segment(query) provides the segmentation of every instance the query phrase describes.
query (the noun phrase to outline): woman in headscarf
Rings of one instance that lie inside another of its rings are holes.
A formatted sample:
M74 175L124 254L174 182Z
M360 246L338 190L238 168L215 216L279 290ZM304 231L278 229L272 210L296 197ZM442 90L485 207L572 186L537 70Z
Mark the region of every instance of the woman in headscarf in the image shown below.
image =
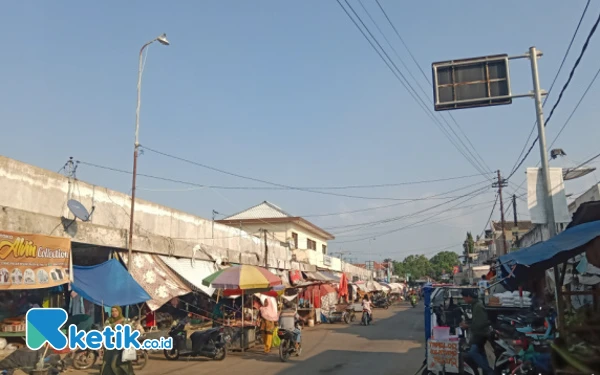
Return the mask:
M278 320L277 312L275 306L270 306L270 302L268 298L266 298L263 307L260 308L261 322L261 329L263 333L264 343L264 352L269 354L272 344L273 336L273 332L275 328L275 325Z
M104 349L104 355L100 375L134 375L132 364L130 361L124 362L122 360L122 356L123 350L116 350L118 349L110 350ZM111 314L105 323L105 326L109 326L114 329L116 325L126 325L125 317L123 316L121 307L117 306L113 306L111 309Z

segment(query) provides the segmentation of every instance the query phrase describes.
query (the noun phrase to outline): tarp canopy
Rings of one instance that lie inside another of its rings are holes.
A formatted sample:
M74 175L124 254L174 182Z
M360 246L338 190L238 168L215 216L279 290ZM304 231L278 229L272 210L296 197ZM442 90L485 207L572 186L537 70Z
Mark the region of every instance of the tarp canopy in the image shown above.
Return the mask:
M152 298L133 278L119 261L115 259L94 266L73 266L74 280L72 287L73 290L85 299L101 306L121 306L132 305L145 302Z
M566 261L585 250L585 246L596 238L600 236L600 221L595 221L576 226L568 229L554 237L546 241L538 243L526 248L504 255L499 258L501 272L504 279L509 276L513 267L515 267L513 277L508 278L503 282L508 286L515 286L521 280L528 279L535 275L543 274L544 271Z
M366 289L371 292L374 291L382 291L383 289L382 285L378 282L373 280L369 280L366 284Z
M331 271L317 271L321 274L336 283L339 283L341 279L341 273L339 277L336 273L335 273Z
M129 269L132 276L150 295L152 299L146 302L147 305L153 312L169 301L176 297L191 293L191 289L163 262L158 255L138 252L134 252L132 256L132 267L128 267L128 258L126 254L120 253L120 257Z
M335 282L335 280L321 272L317 271L315 272L303 272L307 281L328 282Z
M182 258L176 258L161 255L160 259L164 262L174 271L189 283L194 288L205 293L211 297L214 293L215 289L211 287L208 287L202 284L203 279L215 273L218 269L215 263L207 261Z

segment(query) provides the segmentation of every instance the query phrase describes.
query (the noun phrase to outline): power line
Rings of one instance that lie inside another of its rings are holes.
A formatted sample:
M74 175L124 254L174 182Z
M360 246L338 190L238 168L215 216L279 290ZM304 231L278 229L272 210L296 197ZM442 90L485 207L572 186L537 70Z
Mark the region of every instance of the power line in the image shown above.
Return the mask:
M144 150L191 164L197 166L240 178L277 186L283 190L291 190L308 192L312 193L358 199L373 200L411 201L416 200L427 200L424 198L404 198L382 197L369 197L335 193L285 185L267 181L230 172L186 159L159 151L140 145ZM252 187L234 187L205 185L186 181L163 177L140 173L137 173L138 176L191 186L210 189L230 189L253 190L261 190L263 189ZM117 168L102 166L97 164L81 161L77 161L81 164L101 169L109 170L121 173L131 174L131 172ZM445 198L430 198L433 199L447 199Z
M552 117L557 107L560 103L566 90L568 87L573 77L575 72L581 61L583 56L587 49L590 41L592 37L595 33L599 23L600 23L600 15L599 15L590 32L574 65L570 72L569 76L566 82L562 88L558 98L556 102L552 108L546 120L545 119L544 127L546 126ZM539 138L537 136L534 141L525 155L507 178L509 179L524 162L535 146Z
M495 209L498 202L499 195L497 194L496 193L496 197L489 216L488 220L487 220L483 229L481 232L480 236L481 238L484 234L487 228L487 227L490 223Z
M311 187L312 186L298 187L300 189L335 190L365 189L394 187L412 185L442 182L478 177L483 176L480 174L467 175L427 180L421 180L393 183L362 185L321 186ZM157 179L181 184L191 184L201 189L206 188L228 190L291 190L286 187L277 187L271 186L267 187L259 186L234 186L212 185L206 185L150 175L138 174L138 176ZM130 174L133 172L125 170L82 161L78 161L79 163L96 168L114 171L120 173ZM163 191L163 189L153 189L150 191ZM165 188L164 191L171 191Z
M551 149L553 145L554 145L556 141L562 133L566 126L567 126L577 110L587 94L595 82L597 78L600 74L600 69L598 69L598 70L589 84L575 107L557 134L549 147Z
M446 211L441 211L424 219L414 223L382 233L375 237L380 237L388 235L414 226L429 220L445 212ZM367 236L367 237L360 239L344 241L335 241L336 244L343 243L358 242L367 240L374 237L372 236ZM476 197L482 193L478 193L480 194L473 195L453 206L450 208L453 208L470 200Z
M376 0L377 5L400 40L415 64L425 79L426 82L431 86L432 84L430 79L423 70L408 46L391 20L387 13L378 0ZM485 167L490 173L494 173L481 156L469 138L450 111L446 113L454 123L462 135L467 141L469 145L481 162L480 166ZM412 74L409 69L388 40L377 24L373 19L366 8L364 6L361 0L359 0L360 4L373 22L384 38L398 57L411 76L419 86L424 94L428 97L428 95L423 89L416 78ZM463 146L468 150L468 148L463 142ZM449 127L451 127L449 123L446 122ZM477 159L471 154L476 161ZM461 140L458 136L457 139Z
M585 161L577 166L573 168L569 168L569 170L576 170L581 167L600 157L600 154L598 154Z
M431 110L427 104L417 92L387 53L362 20L351 5L345 0L344 1L361 24L373 40L371 40L348 11L342 4L340 0L336 0L340 6L353 23L386 65L411 96L434 123L452 144L476 170L485 175L485 169L483 169L479 166L470 158L465 153L458 145ZM373 42L374 42L379 46L378 50ZM384 54L388 59L384 58ZM449 129L453 130L449 125ZM457 136L459 140L461 139Z
M397 216L380 220L360 223L347 225L327 227L322 229L331 229L346 228L366 226L370 226L385 223L396 221L406 218L409 218L421 213L426 212L439 207L443 206L447 204L471 195L475 193L482 192L489 187L482 187L484 188L479 188L472 191L463 195L459 196L445 202L408 214L400 216Z
M482 208L474 209L467 213L463 213L458 215L446 217L417 226L418 227L426 225L434 224L457 218L466 216L470 215L474 212L478 212L482 210ZM451 211L468 209L469 208L485 205L488 205L494 201L488 201L469 205L461 206L446 210L440 213L446 213ZM381 232L375 232L371 233L365 233L346 235L340 235L342 236L336 234L336 238L342 237L344 238L355 237L359 236L364 237L368 236L373 237L378 237ZM488 209L488 207L484 207L483 209Z
M589 6L592 0L588 0L586 5L580 18L574 33L570 41L567 49L564 55L558 70L546 95L543 102L542 107L544 107L560 74L571 49L572 46L577 35L583 20L587 12ZM517 164L525 151L528 144L534 132L536 127L537 121L535 121L524 145L511 170L515 170Z

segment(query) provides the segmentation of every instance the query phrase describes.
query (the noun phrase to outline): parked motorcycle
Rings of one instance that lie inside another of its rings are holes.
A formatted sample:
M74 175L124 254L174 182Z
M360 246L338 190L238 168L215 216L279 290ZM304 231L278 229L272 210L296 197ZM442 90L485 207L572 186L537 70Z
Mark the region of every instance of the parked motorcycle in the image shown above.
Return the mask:
M164 357L169 360L176 360L182 357L206 357L217 361L221 361L225 359L227 354L226 344L231 341L231 336L224 334L224 327L210 329L202 331L198 331L191 334L188 340L186 327L188 320L184 319L175 323L168 334L173 340L173 345L172 349L164 349Z
M388 309L391 305L391 303L385 298L378 298L380 299L375 299L373 302L373 307L378 308Z

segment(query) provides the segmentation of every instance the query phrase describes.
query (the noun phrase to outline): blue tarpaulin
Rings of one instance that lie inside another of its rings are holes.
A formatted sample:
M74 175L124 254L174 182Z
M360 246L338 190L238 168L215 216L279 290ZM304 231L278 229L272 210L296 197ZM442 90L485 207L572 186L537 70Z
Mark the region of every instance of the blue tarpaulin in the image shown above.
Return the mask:
M503 282L508 285L513 285L520 279L522 280L529 279L533 276L566 261L584 251L584 246L598 237L600 237L600 221L595 221L575 226L546 241L537 243L529 247L504 255L499 258L503 278L507 277L510 273L513 266L516 266L513 277L507 279Z
M151 299L150 295L138 284L119 261L114 258L104 263L93 266L73 266L73 271L74 281L71 288L85 299L98 305L111 306L123 306L141 303Z

